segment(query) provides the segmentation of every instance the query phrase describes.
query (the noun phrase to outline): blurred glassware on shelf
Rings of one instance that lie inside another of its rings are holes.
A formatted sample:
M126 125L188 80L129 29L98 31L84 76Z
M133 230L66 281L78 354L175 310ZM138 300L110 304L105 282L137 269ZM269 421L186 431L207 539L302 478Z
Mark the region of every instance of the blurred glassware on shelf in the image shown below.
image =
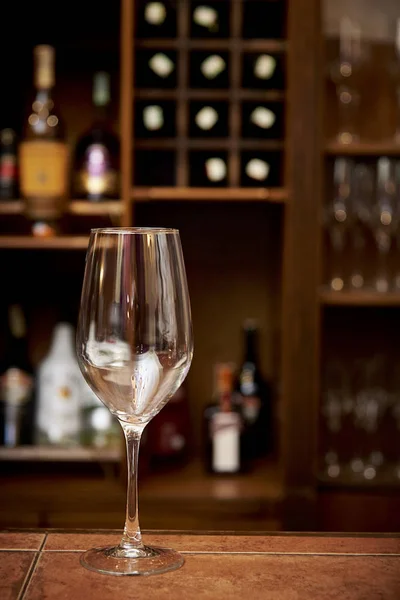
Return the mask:
M335 138L341 144L349 144L359 141L360 137L359 130L359 110L361 99L361 82L368 61L368 51L366 43L362 40L360 24L343 15L340 22L339 41L339 57L329 65L329 77L336 87L338 106L338 126Z
M388 256L391 249L392 239L398 226L399 218L399 209L396 203L396 162L392 159L385 157L381 157L377 163L376 188L375 202L370 213L370 224L376 245L378 261L374 283L374 288L379 292L388 292L391 286L391 280L388 262Z
M334 291L341 291L344 289L346 276L344 270L346 262L345 255L346 244L348 240L348 233L353 215L351 209L351 204L352 180L354 168L354 161L347 158L336 158L334 165L334 185L333 198L328 200L325 206L323 216L324 224L329 236L331 256L329 274L329 287Z

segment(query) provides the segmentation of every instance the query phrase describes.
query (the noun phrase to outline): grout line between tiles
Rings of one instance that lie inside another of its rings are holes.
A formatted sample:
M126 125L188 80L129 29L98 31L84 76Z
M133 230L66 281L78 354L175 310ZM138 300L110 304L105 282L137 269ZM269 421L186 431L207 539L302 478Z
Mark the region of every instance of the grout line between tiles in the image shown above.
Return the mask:
M254 551L217 551L183 550L177 550L180 554L191 555L236 555L251 556L255 555L276 556L314 556L318 557L323 556L336 557L389 557L400 558L400 553L371 553L319 552L304 552ZM57 549L43 550L47 553L81 553L87 551L87 549Z
M25 595L37 566L38 562L47 539L47 533L45 533L42 541L37 551L29 569L22 585L19 593L16 600L22 600Z

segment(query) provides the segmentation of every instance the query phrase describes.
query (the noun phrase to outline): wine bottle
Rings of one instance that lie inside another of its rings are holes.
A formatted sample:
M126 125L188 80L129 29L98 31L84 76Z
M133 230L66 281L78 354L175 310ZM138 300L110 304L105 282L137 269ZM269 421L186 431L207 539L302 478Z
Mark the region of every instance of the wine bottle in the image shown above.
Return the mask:
M242 422L242 417L233 396L234 370L232 365L220 363L215 366L214 402L206 407L204 411L204 432L206 447L206 467L210 472L222 474L232 474L240 472L244 465L243 457Z
M180 466L186 462L189 456L191 433L191 427L188 397L185 385L182 385L163 408L148 425L148 450L152 467L162 466L162 468Z
M269 454L273 449L272 393L270 384L263 378L260 369L258 351L258 328L255 320L247 319L243 325L244 337L244 358L240 368L236 385L236 389L240 396L241 413L243 417L245 429L243 437L244 455L247 460L251 460Z
M284 64L282 56L263 53L261 54L249 52L244 52L243 57L242 82L244 88L267 89L283 90L285 86L284 69Z
M32 442L32 421L34 398L34 383L33 370L29 360L25 320L23 311L20 305L10 305L8 312L8 325L5 350L5 356L0 364L0 375L1 443L10 447L22 444L28 444Z
M81 394L82 378L75 354L73 327L68 323L59 323L54 329L50 351L39 366L37 378L38 392L38 409L36 418L37 438L39 443L61 445L75 445L79 443L82 425L82 405Z
M5 128L0 131L0 199L5 200L13 200L18 198L17 163L17 149L16 134L11 128Z
M53 235L57 233L59 221L62 215L67 191L67 146L64 140L64 133L59 113L52 96L52 91L55 83L54 68L54 48L47 45L35 46L34 54L35 64L34 78L35 96L25 126L24 137L19 149L20 171L20 182L21 192L26 204L26 214L34 223L32 230L34 235L43 236Z
M74 190L76 197L94 201L99 201L119 198L119 178L120 146L118 138L112 130L108 112L110 101L110 81L109 74L105 72L99 72L94 75L93 88L93 102L96 113L95 119L89 131L85 132L78 142L74 154L74 175L75 181Z

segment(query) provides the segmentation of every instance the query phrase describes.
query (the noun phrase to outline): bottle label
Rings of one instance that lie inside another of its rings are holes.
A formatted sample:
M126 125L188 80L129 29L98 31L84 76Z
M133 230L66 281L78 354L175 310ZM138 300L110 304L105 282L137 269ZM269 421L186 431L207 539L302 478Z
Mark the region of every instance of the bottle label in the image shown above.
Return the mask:
M67 194L67 146L63 142L51 141L27 141L20 144L20 183L23 196L28 199L27 211L31 217L45 218L58 217L62 211L62 206L60 201Z
M103 144L91 144L86 150L83 167L78 174L77 189L86 195L93 196L118 195L118 176L116 171L111 168L111 164L109 152Z
M32 389L33 381L32 377L23 371L17 368L10 368L4 373L0 379L1 398L7 405L20 406L24 404L28 401L31 390Z
M49 360L39 377L39 392L38 421L39 429L50 443L73 443L77 441L80 433L82 424L81 403L81 382L77 366L54 362Z
M244 419L247 423L252 424L257 420L260 410L261 406L261 402L259 397L255 396L242 396L242 410Z
M17 174L17 167L16 156L13 154L3 154L0 158L0 185L4 186L9 185L15 181Z
M211 421L212 455L212 468L214 472L237 472L240 468L240 417L237 413L231 412L224 413L220 412L214 414Z

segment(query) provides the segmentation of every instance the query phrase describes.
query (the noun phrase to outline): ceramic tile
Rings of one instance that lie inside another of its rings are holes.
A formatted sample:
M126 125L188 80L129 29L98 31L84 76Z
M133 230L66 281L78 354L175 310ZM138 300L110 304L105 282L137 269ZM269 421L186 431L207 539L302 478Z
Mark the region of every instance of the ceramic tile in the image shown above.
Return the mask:
M224 600L232 598L236 600L247 599L250 593L252 600L309 600L313 598L320 600L400 600L400 557L354 557L243 555L222 555L214 554L186 555L184 567L174 572L152 577L116 577L99 574L85 570L79 563L79 553L55 552L45 552L41 557L23 600L46 600L74 598L84 598L88 600L111 600L123 598L134 598L138 600L150 600L170 597L176 600Z
M36 554L33 552L9 551L9 552L0 551L0 596L1 600L16 600L34 559Z
M38 550L40 547L45 535L44 533L36 533L14 532L0 532L0 550Z

